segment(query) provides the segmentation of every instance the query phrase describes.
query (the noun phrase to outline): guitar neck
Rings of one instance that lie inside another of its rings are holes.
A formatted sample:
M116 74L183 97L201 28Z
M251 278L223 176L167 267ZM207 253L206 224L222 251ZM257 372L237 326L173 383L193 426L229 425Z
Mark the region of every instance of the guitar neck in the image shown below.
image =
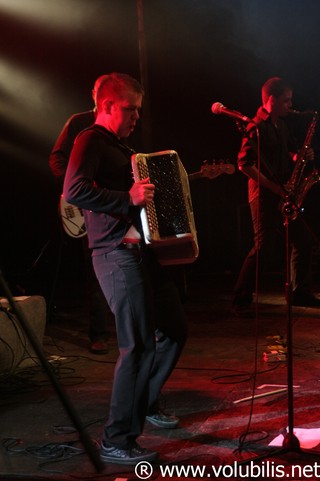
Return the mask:
M190 182L191 181L201 178L206 178L213 179L217 177L223 173L223 171L221 170L215 170L215 171L210 169L210 171L209 173L203 170L200 170L200 171L188 174L188 178Z
M189 181L192 181L197 179L202 178L204 177L201 171L197 172L196 172L189 174L188 173L188 177Z

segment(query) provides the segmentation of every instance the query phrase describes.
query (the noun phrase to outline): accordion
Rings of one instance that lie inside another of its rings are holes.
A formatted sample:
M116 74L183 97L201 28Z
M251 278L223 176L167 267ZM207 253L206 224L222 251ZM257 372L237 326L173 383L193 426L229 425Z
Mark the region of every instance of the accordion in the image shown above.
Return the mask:
M144 237L145 242L155 249L158 260L161 265L189 264L195 261L198 256L198 245L190 192L188 176L178 155L173 149L149 154L138 153L131 156L134 180L137 181L149 177L151 182L155 185L154 200L141 209L141 218Z

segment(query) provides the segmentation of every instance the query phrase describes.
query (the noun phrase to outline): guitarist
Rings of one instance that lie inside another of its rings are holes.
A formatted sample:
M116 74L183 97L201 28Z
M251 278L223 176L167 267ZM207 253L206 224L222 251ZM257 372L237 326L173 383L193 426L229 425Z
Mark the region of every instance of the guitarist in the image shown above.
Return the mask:
M87 237L82 237L83 259L85 269L86 281L86 295L90 317L89 326L90 352L97 354L103 354L107 352L107 333L106 328L108 321L111 317L111 313L97 280L93 270L90 251L88 247ZM64 179L74 141L77 136L80 132L94 123L96 116L96 93L101 83L107 76L102 74L95 82L92 92L92 96L94 103L94 109L72 115L67 121L58 137L49 157L49 166L56 180L58 189L61 195Z

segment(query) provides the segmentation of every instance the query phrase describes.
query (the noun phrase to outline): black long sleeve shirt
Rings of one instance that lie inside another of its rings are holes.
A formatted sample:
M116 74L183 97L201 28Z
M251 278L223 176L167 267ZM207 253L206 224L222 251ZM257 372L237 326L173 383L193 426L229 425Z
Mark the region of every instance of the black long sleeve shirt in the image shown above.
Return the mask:
M261 171L266 177L276 183L283 184L288 181L293 165L291 152L295 151L296 147L290 133L287 125L284 119L279 118L276 127L272 122L268 112L260 106L254 119L255 124L249 123L246 133L243 138L241 148L238 157L238 166L250 166L254 165L259 168L258 163L258 145L256 129L256 125L258 126L260 139ZM248 184L248 197L249 203L258 196L258 183L249 177ZM274 195L268 192L261 192L262 195Z
M130 206L130 198L129 191L133 182L131 163L131 155L133 151L120 141L113 134L103 127L98 125L94 125L79 134L75 142L71 154L65 178L63 192L66 201L84 209L84 213L89 242L89 247L93 249L93 255L105 252L109 252L119 245L132 222L140 230L140 207Z
M60 133L50 154L49 161L49 166L61 189L62 190L63 183L72 148L77 135L83 130L94 124L96 115L94 110L90 110L72 115L67 121Z

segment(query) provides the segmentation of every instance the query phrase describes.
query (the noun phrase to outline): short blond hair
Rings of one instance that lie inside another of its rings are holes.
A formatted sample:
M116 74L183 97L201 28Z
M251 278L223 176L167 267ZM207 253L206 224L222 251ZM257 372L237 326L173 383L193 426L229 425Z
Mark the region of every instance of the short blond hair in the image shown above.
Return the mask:
M143 89L140 83L134 78L127 74L119 73L115 72L104 76L97 90L97 106L99 113L102 109L102 104L105 99L114 100L121 100L126 92L130 91L138 94L143 95L144 94Z
M108 75L109 74L102 74L104 75L100 75L95 81L94 85L93 90L96 91L98 90L102 82L107 79Z

